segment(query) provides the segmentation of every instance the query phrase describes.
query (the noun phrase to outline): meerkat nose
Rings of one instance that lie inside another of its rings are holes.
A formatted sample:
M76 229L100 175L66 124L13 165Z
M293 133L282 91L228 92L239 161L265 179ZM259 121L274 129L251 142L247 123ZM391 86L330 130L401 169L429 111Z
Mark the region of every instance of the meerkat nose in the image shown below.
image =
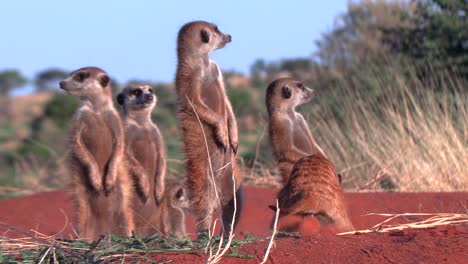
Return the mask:
M60 88L63 89L64 89L65 83L66 82L62 81L59 83Z
M231 42L232 40L232 38L230 34L227 34L228 41Z
M153 100L154 98L155 97L151 94L150 94L148 95L147 96L147 100Z

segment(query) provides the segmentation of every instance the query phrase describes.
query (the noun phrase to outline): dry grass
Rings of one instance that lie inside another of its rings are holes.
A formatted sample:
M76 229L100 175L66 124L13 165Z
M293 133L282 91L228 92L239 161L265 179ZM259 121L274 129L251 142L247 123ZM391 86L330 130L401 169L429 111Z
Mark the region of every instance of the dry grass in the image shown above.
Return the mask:
M276 210L274 223L271 237L270 238L268 245L265 252L264 257L261 263L259 264L265 264L268 259L269 254L271 249L273 245L277 230L277 225L279 217L280 210L279 206L278 199L276 199Z
M468 94L462 83L453 77L447 78L444 83L426 85L417 81L412 81L395 71L390 73L385 79L376 77L377 85L384 92L375 100L371 101L368 94L362 94L359 90L348 87L345 94L335 94L339 99L340 113L333 112L331 108L312 109L308 116L314 125L312 133L315 135L327 154L335 163L338 169L344 176L344 184L346 188L375 190L384 187L385 183L394 185L394 189L401 191L445 191L468 190L468 108ZM326 120L322 116L329 116Z
M468 224L468 214L439 213L413 213L391 214L377 213L367 214L370 215L374 215L387 216L388 218L382 222L368 229L363 230L346 232L337 235L343 235L359 233L386 232L397 230L401 230L411 228L415 229L428 228L447 225L464 224ZM385 224L393 220L402 217L409 217L428 217L427 219L419 221L403 224L397 224L391 225Z

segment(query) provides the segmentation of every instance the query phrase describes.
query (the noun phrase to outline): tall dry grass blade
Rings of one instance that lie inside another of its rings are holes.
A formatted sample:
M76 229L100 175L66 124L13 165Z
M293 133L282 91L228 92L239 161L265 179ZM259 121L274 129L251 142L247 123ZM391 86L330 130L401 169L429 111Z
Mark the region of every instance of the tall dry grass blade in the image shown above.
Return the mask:
M267 260L272 246L274 242L274 240L277 230L277 224L279 217L280 210L279 206L278 199L276 199L276 208L275 219L272 234L269 241L267 248L265 252L264 257L261 263L259 264L263 264L266 263Z
M237 210L236 189L236 183L234 175L234 171L231 176L232 177L233 185L233 190L234 208L230 229L228 240L222 251L220 252L221 247L223 240L223 234L221 237L219 244L218 252L214 255L212 259L208 261L209 264L213 264L218 263L221 259L226 253L230 246L234 237L234 229L235 221Z

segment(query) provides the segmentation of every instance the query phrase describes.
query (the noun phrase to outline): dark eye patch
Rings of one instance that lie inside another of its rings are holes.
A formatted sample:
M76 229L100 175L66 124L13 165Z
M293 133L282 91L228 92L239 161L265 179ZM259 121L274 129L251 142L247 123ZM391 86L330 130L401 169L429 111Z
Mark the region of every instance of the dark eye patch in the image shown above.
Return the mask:
M131 94L135 95L136 96L140 96L142 94L142 90L140 89L135 89L133 90L132 90Z
M152 88L148 88L150 89L148 90L152 95L154 93Z
M110 78L106 75L105 75L100 78L100 82L102 87L106 87L109 83L110 82Z
M305 90L305 86L301 83L298 83L297 86L299 88L303 91Z
M175 195L177 200L181 200L183 198L184 194L184 189L180 188L176 193L176 195Z
M283 86L281 90L283 98L287 99L291 98L292 94L292 92L291 88L290 88L287 86Z
M80 72L75 75L76 76L75 79L76 80L80 82L84 81L85 79L89 77L89 73L85 72Z
M203 29L200 31L201 37L201 39L203 43L208 43L210 40L210 34L207 30Z

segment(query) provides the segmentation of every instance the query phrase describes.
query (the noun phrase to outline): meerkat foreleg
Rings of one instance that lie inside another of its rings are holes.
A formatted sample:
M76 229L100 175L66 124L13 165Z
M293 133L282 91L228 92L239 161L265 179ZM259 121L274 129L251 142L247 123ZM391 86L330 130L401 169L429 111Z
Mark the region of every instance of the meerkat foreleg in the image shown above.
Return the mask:
M135 187L136 191L138 195L141 199L144 204L149 199L150 185L149 177L145 171L145 170L138 162L133 156L132 154L127 152L126 154L127 158L128 173Z
M123 131L123 128L119 120L117 115L113 113L109 113L105 116L109 124L111 124L111 128L114 140L113 145L113 149L111 157L106 174L104 178L104 190L107 195L114 189L117 180L119 168L122 162L124 150L125 142Z
M237 154L238 146L238 133L237 124L230 101L226 98L226 108L228 116L228 132L230 145L232 149L234 154Z
M223 117L219 114L212 110L203 103L202 102L200 93L201 85L199 81L192 81L192 96L189 97L194 99L190 100L188 96L187 99L192 108L191 110L195 111L201 121L213 128L215 133L216 141L220 144L224 151L226 151L229 144L229 139L226 125Z
M157 204L161 204L160 203L163 197L165 190L165 185L164 181L166 173L166 166L164 145L159 131L157 129L157 135L155 141L156 139L157 145L161 147L160 148L158 152L157 161L157 167L156 171L155 180L154 196Z
M291 146L288 150L285 155L287 160L289 160L293 162L294 163L298 160L306 156L309 156L309 154L301 150L294 146Z
M316 151L323 155L325 157L327 157L322 149L315 140L307 126L307 125L304 119L303 122L301 124L301 128L303 132L303 133L308 135L308 140L310 145L314 147Z
M83 127L82 123L78 122L73 122L74 125L79 127L74 127L71 129L72 133L71 137L72 143L71 145L72 151L76 157L83 165L87 170L87 174L89 182L94 191L100 192L103 188L102 183L102 179L97 162L91 153L86 148L81 141L81 134Z

